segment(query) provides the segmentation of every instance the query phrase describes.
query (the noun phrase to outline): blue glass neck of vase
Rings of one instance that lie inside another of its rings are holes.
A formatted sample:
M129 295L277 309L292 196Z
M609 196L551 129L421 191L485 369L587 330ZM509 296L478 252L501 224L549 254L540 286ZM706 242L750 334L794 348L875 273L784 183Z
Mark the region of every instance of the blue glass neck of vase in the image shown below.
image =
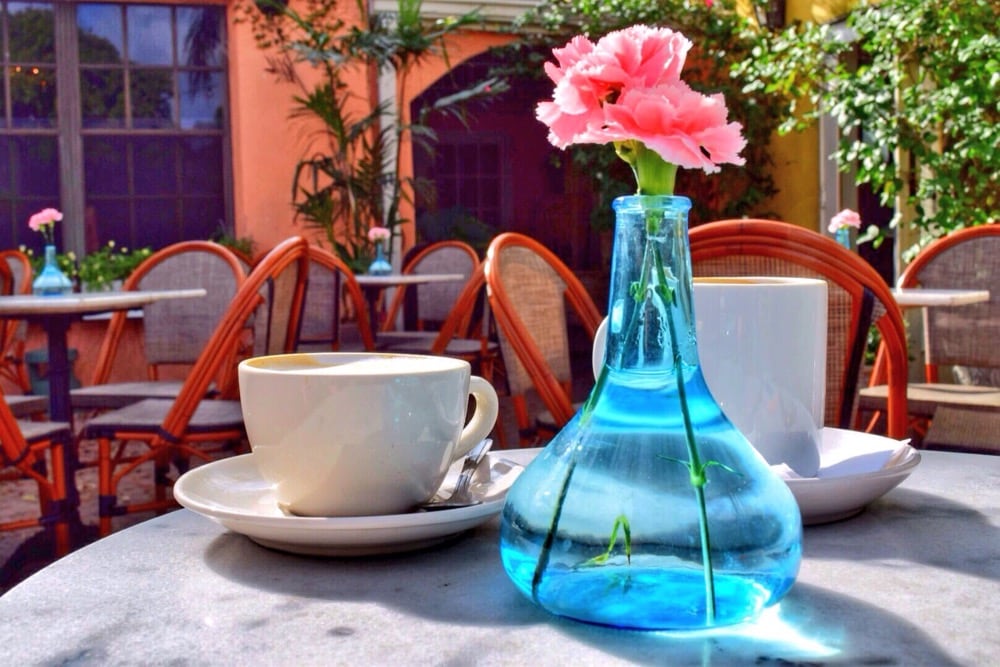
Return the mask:
M616 218L609 298L609 324L605 362L612 371L630 370L673 375L675 345L686 368L698 365L687 223L691 202L683 196L634 196L618 197L613 203Z
M46 244L44 250L44 257L46 265L57 266L56 252L56 248L54 244Z

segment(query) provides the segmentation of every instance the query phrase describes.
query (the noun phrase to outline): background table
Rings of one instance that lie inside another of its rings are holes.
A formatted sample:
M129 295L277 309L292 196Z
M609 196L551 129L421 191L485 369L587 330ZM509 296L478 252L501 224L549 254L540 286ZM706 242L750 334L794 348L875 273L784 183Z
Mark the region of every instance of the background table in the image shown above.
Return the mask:
M185 289L179 290L122 291L73 294L62 296L0 296L0 319L23 319L40 322L46 332L48 353L50 418L54 421L72 422L72 411L70 397L70 372L66 333L72 322L86 315L141 307L157 301L167 299L204 297L207 292L203 289Z
M408 274L394 273L386 275L375 275L359 274L355 277L357 282L363 291L368 305L372 334L377 339L379 330L378 303L379 298L383 291L388 288L406 285L416 285L437 282L454 282L467 280L467 276L460 273L450 274L429 274L414 273Z
M536 607L515 590L499 564L496 520L444 546L417 553L354 559L308 558L265 549L188 510L180 510L120 532L65 557L0 597L0 643L8 664L187 663L191 664L534 665L694 664L699 665L807 664L994 665L1000 646L995 623L1000 604L1000 458L925 451L923 461L905 483L849 521L805 529L802 573L789 595L758 622L712 633L669 634L618 631L555 618Z
M965 305L989 301L990 295L989 290L903 288L895 288L891 291L899 307L918 307L951 306Z
M49 416L52 421L72 423L71 386L71 370L68 355L67 332L71 324L85 315L136 308L164 299L205 297L206 289L193 289L105 292L74 294L63 296L0 296L0 318L21 319L39 322L45 331L47 339L49 395ZM84 530L78 515L79 496L75 481L75 472L78 466L76 446L67 446L63 448L65 469L67 477L67 495L66 510L71 532L76 540Z

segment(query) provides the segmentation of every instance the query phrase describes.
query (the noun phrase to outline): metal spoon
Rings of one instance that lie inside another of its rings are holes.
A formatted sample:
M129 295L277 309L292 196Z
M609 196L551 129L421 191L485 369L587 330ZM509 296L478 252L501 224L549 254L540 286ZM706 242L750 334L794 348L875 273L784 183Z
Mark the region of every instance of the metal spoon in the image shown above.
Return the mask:
M472 478L484 458L492 446L492 439L486 438L473 448L467 456L465 460L452 494L445 500L433 500L419 507L425 511L433 511L458 508L481 504L481 500L472 498L469 491Z

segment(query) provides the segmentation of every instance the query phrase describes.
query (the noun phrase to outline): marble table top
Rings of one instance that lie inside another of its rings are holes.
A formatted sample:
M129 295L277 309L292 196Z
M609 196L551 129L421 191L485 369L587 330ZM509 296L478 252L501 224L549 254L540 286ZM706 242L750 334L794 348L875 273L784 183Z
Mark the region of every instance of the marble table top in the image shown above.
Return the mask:
M99 664L578 665L660 664L684 665L873 664L877 665L994 665L1000 650L996 621L1000 608L1000 457L924 451L922 462L906 481L851 520L804 529L804 564L790 595L755 623L712 632L679 634L630 632L586 625L550 616L516 592L499 562L496 519L444 545L409 554L349 559L304 557L268 550L188 510L177 511L114 534L54 563L0 597L0 644L5 664Z
M74 293L63 296L42 296L26 295L0 296L0 317L42 317L52 315L81 314L136 308L159 300L204 297L207 293L205 289L198 289L117 291L82 293Z
M385 275L356 274L355 279L361 287L379 287L383 288L392 286L422 284L441 282L450 282L463 281L467 279L466 275L459 273L431 274L412 273L408 274L394 273Z
M906 288L894 288L892 292L897 304L902 307L955 306L986 302L990 299L990 290L952 289Z

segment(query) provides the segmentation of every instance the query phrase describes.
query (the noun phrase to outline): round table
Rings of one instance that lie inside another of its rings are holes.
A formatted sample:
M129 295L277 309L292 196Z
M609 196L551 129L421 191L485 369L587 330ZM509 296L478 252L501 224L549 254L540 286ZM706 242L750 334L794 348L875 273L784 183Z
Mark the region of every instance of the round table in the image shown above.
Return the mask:
M180 510L114 534L52 564L0 597L0 639L6 664L66 663L372 665L616 665L620 664L727 665L819 664L980 665L993 663L1000 652L1000 636L992 631L1000 597L1000 457L923 451L924 460L906 481L852 520L806 528L801 575L787 597L755 623L712 632L678 634L631 632L582 624L550 616L515 591L499 564L496 519L442 546L408 554L348 559L302 557L266 549L188 510Z

